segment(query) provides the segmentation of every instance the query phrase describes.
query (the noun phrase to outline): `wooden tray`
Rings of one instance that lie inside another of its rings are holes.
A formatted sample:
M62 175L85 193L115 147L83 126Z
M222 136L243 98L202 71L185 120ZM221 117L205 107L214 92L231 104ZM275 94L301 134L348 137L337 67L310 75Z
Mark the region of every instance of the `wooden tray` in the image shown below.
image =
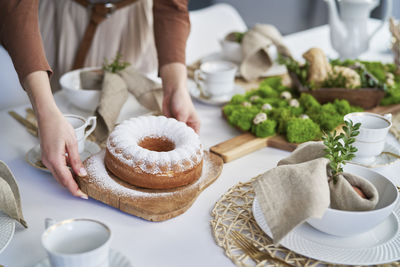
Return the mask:
M240 135L211 147L210 151L218 155L222 158L225 163L229 162L248 154L264 147L271 147L276 148L287 151L292 151L296 148L298 144L293 143L289 143L283 136L275 136L263 138L259 138L250 133L244 133ZM379 114L394 113L400 112L400 103L395 105L387 106L378 106L374 108L366 111Z
M321 104L332 102L336 99L344 99L348 101L352 105L358 106L364 109L370 109L378 106L385 94L383 90L375 88L346 89L344 88L322 88L314 90L310 90L304 87L300 82L298 78L294 73L290 73L290 76L293 82L293 84L300 92L309 94L316 98Z
M223 162L221 158L211 153L204 151L203 171L201 177L193 183L186 186L168 190L158 190L146 189L133 186L119 179L107 171L104 165L104 161L105 149L84 161L84 163L89 175L85 177L76 177L77 182L81 190L87 194L88 196L127 213L143 218L150 221L163 221L177 216L185 212L193 203L199 194L218 178L223 168Z

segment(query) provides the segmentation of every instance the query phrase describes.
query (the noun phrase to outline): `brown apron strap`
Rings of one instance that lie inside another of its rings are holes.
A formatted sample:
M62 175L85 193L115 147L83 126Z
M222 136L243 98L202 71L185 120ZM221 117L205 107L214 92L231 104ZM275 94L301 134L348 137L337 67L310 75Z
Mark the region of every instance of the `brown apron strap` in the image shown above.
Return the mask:
M124 0L114 3L104 3L92 4L87 0L74 0L78 3L87 8L91 8L91 13L90 20L80 44L77 51L72 69L82 68L86 59L86 57L90 48L97 28L99 24L112 14L116 10L122 8L137 1L138 0Z

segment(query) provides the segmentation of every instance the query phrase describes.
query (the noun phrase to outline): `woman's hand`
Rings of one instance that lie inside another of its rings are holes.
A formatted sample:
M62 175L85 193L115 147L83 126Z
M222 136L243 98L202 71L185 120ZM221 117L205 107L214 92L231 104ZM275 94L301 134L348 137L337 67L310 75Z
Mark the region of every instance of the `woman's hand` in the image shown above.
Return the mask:
M194 107L186 87L186 80L187 74L185 65L178 63L171 63L163 66L160 70L160 75L161 75L164 93L163 104L163 114L168 117L173 117L180 121L184 122L198 133L200 129L200 121Z
M24 87L28 93L33 107L38 120L40 143L41 147L42 162L51 172L56 180L70 191L75 196L86 199L89 197L81 191L75 181L67 165L71 166L74 172L81 176L87 175L79 156L76 138L74 130L61 113L55 103L51 91L47 72L39 71L29 74L24 80Z

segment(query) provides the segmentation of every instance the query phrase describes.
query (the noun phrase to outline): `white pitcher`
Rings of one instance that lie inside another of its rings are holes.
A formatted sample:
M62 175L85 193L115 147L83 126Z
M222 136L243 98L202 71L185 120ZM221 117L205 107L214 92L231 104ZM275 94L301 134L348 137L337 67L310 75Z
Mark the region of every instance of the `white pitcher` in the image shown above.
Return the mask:
M324 0L327 4L329 12L330 37L332 46L339 54L341 59L353 59L358 57L359 55L368 50L370 40L383 26L385 22L391 14L392 10L392 0L386 0L386 8L385 15L380 25L370 34L368 34L367 26L370 13L379 3L379 0L338 0L340 11L340 18L339 16L335 0Z

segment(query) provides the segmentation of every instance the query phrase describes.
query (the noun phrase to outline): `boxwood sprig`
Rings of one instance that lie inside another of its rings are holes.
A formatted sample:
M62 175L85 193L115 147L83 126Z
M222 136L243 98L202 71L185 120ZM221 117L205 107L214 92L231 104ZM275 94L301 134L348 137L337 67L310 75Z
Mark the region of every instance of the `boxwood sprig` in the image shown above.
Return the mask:
M113 73L117 73L120 71L121 71L130 65L130 63L128 62L122 61L122 55L119 53L117 53L114 59L110 62L109 62L107 58L104 59L103 66L102 66L104 71L107 71Z
M353 124L353 121L345 121L345 124L342 128L343 132L338 135L336 130L332 133L326 133L322 138L323 142L326 147L325 151L326 153L325 157L329 159L330 173L333 180L334 184L336 184L338 175L343 174L343 166L347 162L352 160L355 156L355 152L357 152L357 148L352 145L355 141L355 137L359 134L360 123Z

